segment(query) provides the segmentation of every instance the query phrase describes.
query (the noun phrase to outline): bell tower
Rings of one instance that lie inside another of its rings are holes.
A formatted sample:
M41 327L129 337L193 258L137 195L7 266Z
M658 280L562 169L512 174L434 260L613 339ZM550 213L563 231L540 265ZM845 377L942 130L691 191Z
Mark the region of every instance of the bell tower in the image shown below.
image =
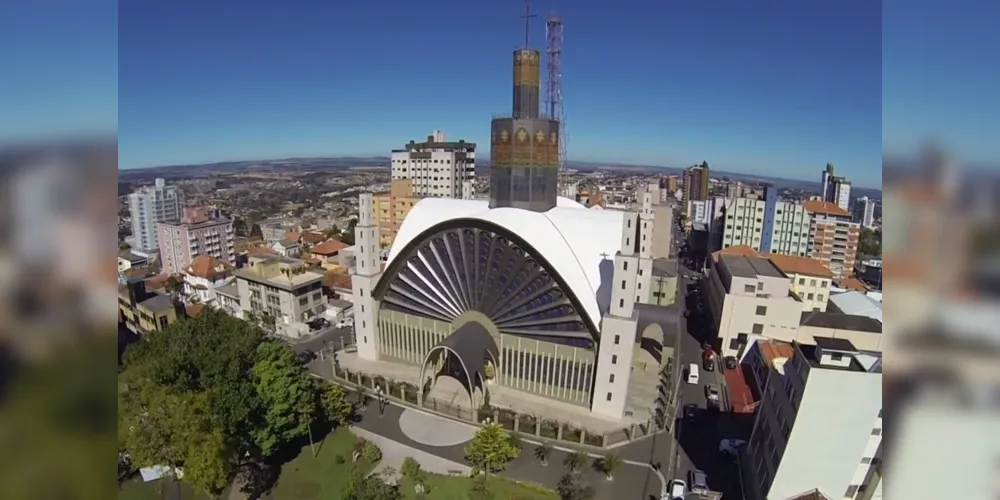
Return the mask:
M356 343L359 357L368 360L378 360L380 351L378 337L378 304L372 295L381 275L381 261L379 255L379 243L378 230L374 223L373 194L365 193L359 196L358 205L358 222L355 227L356 265L352 280L352 286Z

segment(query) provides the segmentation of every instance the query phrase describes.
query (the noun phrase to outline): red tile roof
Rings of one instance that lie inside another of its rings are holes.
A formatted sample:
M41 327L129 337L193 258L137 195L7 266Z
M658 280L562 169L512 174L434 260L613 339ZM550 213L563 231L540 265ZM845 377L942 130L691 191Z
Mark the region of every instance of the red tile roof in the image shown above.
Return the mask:
M761 257L760 253L748 245L735 245L712 253L712 257L714 261L718 262L721 255L740 255L750 257Z
M271 248L265 247L256 247L248 249L247 253L252 256L255 255L278 255L277 251Z
M819 261L808 257L777 254L764 254L777 268L786 274L800 274L831 279L833 278L833 273Z
M320 243L327 239L325 235L321 233L310 231L305 231L307 232L302 232L300 238L302 243L307 243L313 245Z
M327 256L331 256L336 254L340 251L351 246L332 238L313 247L310 252L316 254Z
M851 290L863 292L867 292L868 288L865 284L856 278L850 277L839 282L839 286L846 289Z
M322 285L328 288L351 289L352 287L352 282L349 274L331 271L326 273L325 273Z
M812 200L805 202L804 207L808 212L820 213L825 214L841 216L850 216L851 214L836 204L828 201L821 201Z
M187 274L197 277L208 279L213 279L220 276L224 276L231 272L231 266L213 257L206 255L199 255L193 259L186 270Z
M285 239L298 243L303 233L299 232L287 232L283 235L283 239Z

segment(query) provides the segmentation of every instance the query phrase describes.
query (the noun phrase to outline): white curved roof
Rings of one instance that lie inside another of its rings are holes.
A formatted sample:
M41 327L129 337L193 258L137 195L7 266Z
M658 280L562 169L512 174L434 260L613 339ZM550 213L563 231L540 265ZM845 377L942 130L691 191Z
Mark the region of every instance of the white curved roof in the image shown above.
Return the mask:
M613 276L613 259L620 247L624 212L607 210L589 210L573 200L559 197L557 207L543 213L511 208L489 209L489 201L439 198L426 198L418 202L409 212L400 229L389 253L388 263L392 262L408 244L434 225L456 218L471 218L493 223L521 237L547 260L581 302L586 314L594 325L601 325L601 315L609 306L611 281Z

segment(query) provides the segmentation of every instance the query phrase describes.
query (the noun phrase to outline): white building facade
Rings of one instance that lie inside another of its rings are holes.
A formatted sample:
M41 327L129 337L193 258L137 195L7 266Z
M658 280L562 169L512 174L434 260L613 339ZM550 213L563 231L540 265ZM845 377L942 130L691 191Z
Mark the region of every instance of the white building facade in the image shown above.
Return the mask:
M163 222L177 222L182 218L184 203L184 194L175 186L167 186L164 179L156 178L154 186L145 186L129 194L129 205L134 245L133 250L145 254L151 253L159 248L157 229L157 224Z
M722 235L721 248L742 245L749 246L757 251L799 256L807 256L809 251L809 229L810 219L803 205L781 201L769 201L765 199L745 198L727 199L723 210L723 220L719 221Z
M860 223L861 227L870 229L874 227L874 214L876 201L866 196L858 198L855 202L853 209L854 221Z
M391 151L391 180L412 179L413 195L421 197L464 198L463 193L474 185L475 173L475 144L463 141L448 142L443 132L437 130L424 142L418 143L411 141L402 149ZM473 193L469 193L467 197L471 197Z
M882 433L882 393L881 354L860 352L847 340L815 337L816 345L794 344L793 356L770 359L762 396L743 466L753 479L744 485L748 499L784 499L816 488L831 498L855 499L866 498L879 484L872 484L872 471L881 455Z

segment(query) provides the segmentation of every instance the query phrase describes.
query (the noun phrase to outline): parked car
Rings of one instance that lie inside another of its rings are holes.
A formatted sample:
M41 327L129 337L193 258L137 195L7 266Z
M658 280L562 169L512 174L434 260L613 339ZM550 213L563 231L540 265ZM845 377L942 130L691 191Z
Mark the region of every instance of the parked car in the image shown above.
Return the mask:
M725 365L726 369L732 370L737 368L737 363L738 365L736 358L733 356L726 356L725 359Z
M682 500L686 498L687 494L687 486L684 480L679 479L675 479L670 482L667 490L668 494L665 500Z
M707 477L704 471L695 469L688 472L688 483L690 486L690 491L697 494L706 493L709 491L707 483Z
M297 354L302 363L307 363L313 360L317 357L315 353L311 350L306 350Z

